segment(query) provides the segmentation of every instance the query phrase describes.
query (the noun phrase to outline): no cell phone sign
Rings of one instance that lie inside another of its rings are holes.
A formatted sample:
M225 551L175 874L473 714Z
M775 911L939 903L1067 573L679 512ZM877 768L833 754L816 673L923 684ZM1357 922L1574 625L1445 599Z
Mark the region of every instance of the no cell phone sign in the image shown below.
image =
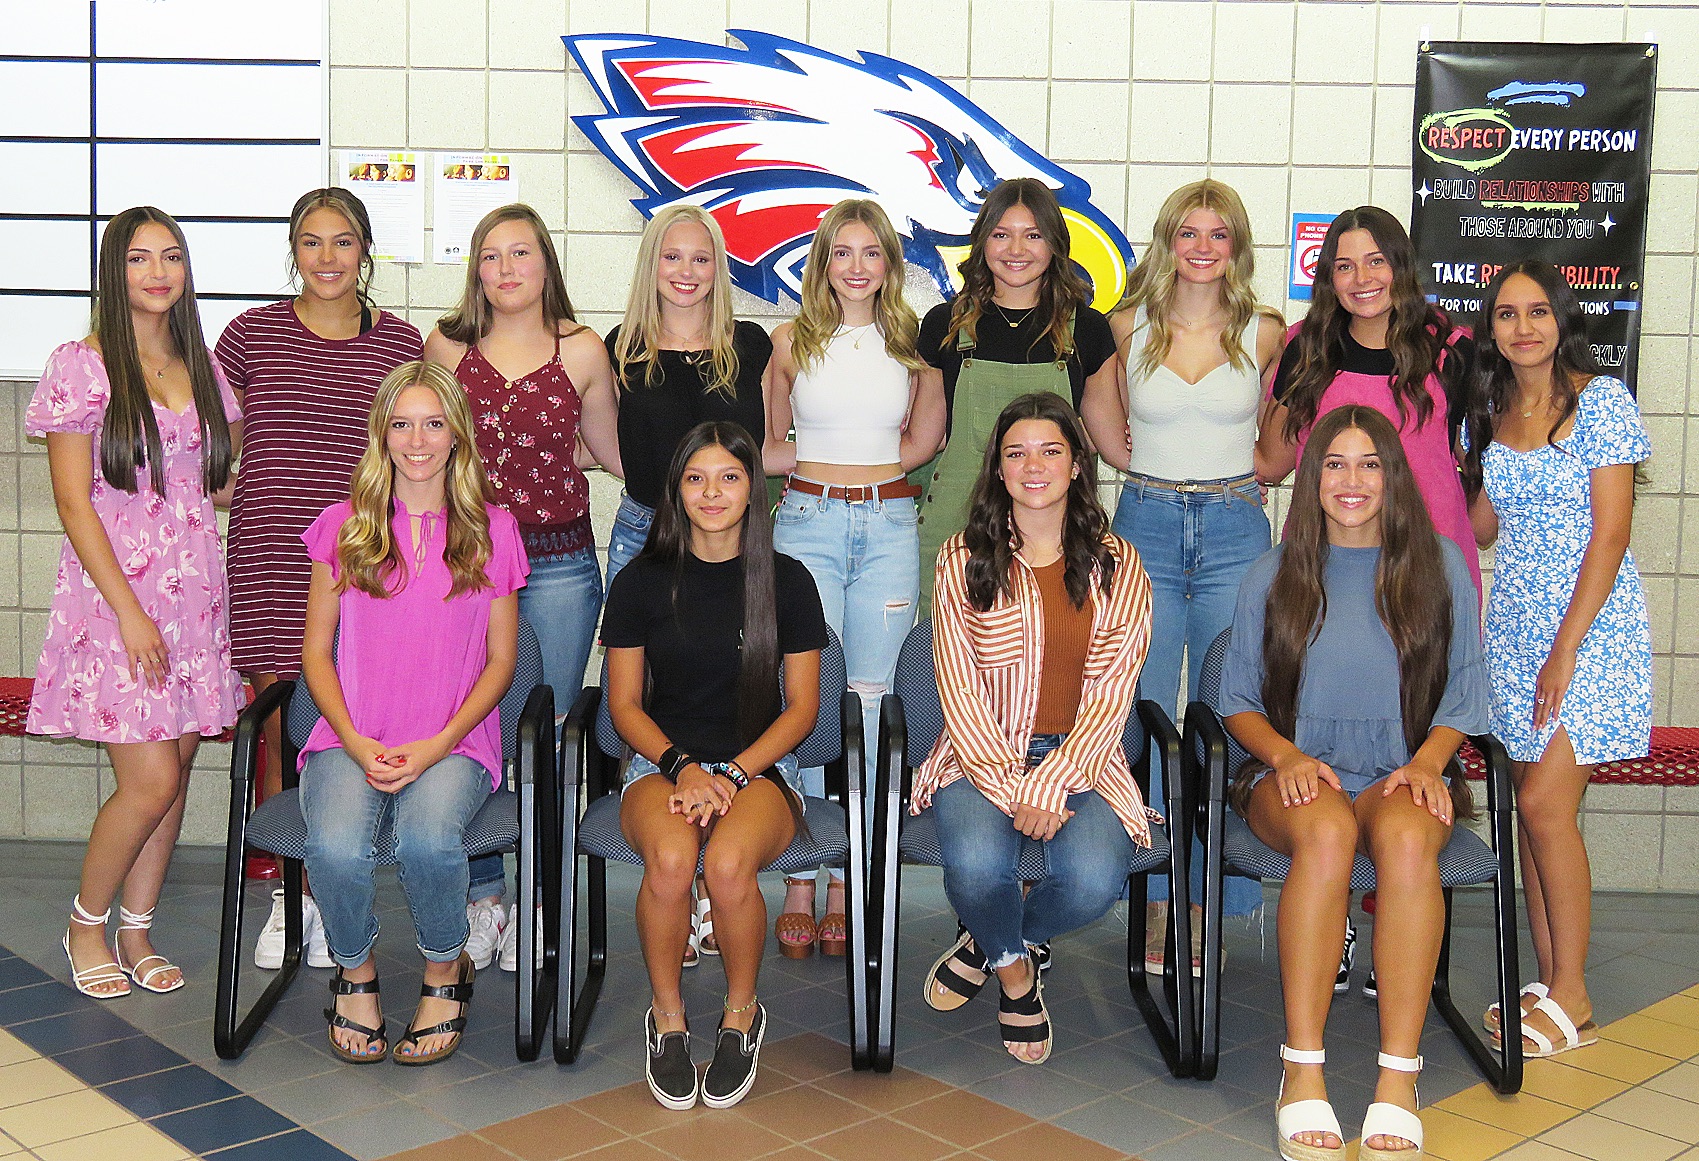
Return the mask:
M1291 253L1289 299L1305 301L1310 299L1320 251L1328 228L1335 216L1307 213L1293 213L1289 248Z

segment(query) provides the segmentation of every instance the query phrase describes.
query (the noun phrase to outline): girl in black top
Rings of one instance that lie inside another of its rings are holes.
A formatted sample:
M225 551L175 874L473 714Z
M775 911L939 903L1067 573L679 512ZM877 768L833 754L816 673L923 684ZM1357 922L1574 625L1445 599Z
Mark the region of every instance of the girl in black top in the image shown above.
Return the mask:
M756 873L782 853L802 823L797 769L791 752L810 732L818 715L820 652L828 638L812 576L796 559L774 553L765 494L751 495L763 480L758 442L736 424L715 422L693 427L674 454L648 542L611 588L603 622L613 724L635 753L627 772L621 818L623 833L645 864L636 917L653 999L646 1020L646 1076L655 1098L669 1109L689 1109L698 1098L719 1109L739 1102L753 1084L766 1015L755 994L768 917ZM680 987L681 962L691 927L691 888L699 853L718 913L727 992L713 1058L698 1087Z

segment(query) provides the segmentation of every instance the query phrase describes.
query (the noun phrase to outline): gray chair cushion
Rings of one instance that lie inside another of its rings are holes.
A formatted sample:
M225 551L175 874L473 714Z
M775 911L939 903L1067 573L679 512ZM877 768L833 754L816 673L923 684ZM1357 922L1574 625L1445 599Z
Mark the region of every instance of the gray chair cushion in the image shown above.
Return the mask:
M296 789L289 789L267 799L254 810L248 823L247 846L286 858L300 860L306 858L306 829ZM518 795L499 790L490 795L467 826L463 836L463 844L469 857L516 849L519 840ZM376 843L377 865L391 865L395 863L393 826L386 824L379 827Z
M843 866L848 858L849 845L845 813L841 807L825 799L809 797L804 799L805 817L809 833L795 837L780 857L763 869L789 873L817 868L823 865ZM639 866L643 861L624 839L620 824L620 795L611 793L600 797L586 808L578 828L577 849L580 853Z

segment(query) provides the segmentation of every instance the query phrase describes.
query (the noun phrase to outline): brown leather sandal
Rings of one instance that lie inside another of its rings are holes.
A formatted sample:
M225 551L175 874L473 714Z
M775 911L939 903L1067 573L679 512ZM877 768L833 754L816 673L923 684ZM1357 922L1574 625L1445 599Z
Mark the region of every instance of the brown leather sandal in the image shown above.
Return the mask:
M823 955L839 957L847 954L847 916L843 910L830 910L830 895L833 890L837 890L841 897L846 888L844 882L833 880L828 883L828 910L819 923L818 936L820 948Z
M811 913L793 912L783 912L775 919L775 934L782 953L786 958L801 959L812 957L820 927ZM814 880L793 879L787 876L784 880L786 887L814 887Z

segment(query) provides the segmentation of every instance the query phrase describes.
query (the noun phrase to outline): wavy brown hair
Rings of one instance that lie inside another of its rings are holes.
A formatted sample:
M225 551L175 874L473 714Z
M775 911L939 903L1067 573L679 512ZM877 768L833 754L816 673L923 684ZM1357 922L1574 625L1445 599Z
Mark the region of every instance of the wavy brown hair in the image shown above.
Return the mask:
M1261 692L1264 713L1275 732L1288 739L1296 737L1298 693L1308 650L1328 616L1324 577L1330 549L1326 517L1319 500L1322 466L1337 435L1348 429L1360 430L1373 444L1381 463L1384 499L1380 515L1381 549L1375 577L1375 607L1397 650L1404 737L1412 756L1426 739L1449 678L1449 654L1453 631L1477 631L1474 626L1456 626L1441 545L1396 431L1387 416L1368 406L1350 405L1330 411L1314 427L1297 470L1281 559L1266 599L1263 644L1264 673ZM1449 783L1457 818L1472 817L1472 797L1458 766ZM1235 787L1234 804L1243 812L1250 788L1248 776L1263 766L1242 773Z
M128 293L127 254L137 231L146 223L160 224L172 234L183 264L184 292L169 309L167 327L175 355L183 361L190 381L202 442L202 483L209 494L221 490L228 481L233 463L233 446L223 398L201 328L187 243L180 226L171 216L151 205L128 208L111 218L101 240L92 328L107 374L111 393L98 447L100 470L111 487L136 493L139 471L146 465L153 492L163 497L166 492L164 454L146 376L139 355Z
M978 321L991 306L996 284L985 256L986 242L1003 217L1015 205L1023 206L1030 212L1052 258L1043 276L1037 310L1048 322L1043 335L1050 340L1058 362L1073 354L1072 321L1077 310L1091 302L1091 290L1070 261L1070 233L1053 191L1037 178L1026 177L1002 181L988 195L971 227L969 255L957 266L964 282L952 305L950 325L943 342L947 350L963 334L974 341Z
M1110 529L1109 519L1097 497L1095 458L1087 443L1083 425L1070 404L1052 392L1036 392L1018 397L1004 408L987 443L963 535L969 555L964 574L970 605L979 612L987 612L998 599L1012 593L1011 570L1023 539L1013 517L1013 501L1002 475L1002 445L1010 429L1021 420L1035 420L1053 422L1069 445L1077 471L1070 482L1063 531L1064 582L1069 598L1076 608L1084 608L1094 584L1108 595L1117 565L1104 540Z
M536 248L545 260L545 282L541 303L545 326L558 333L561 321L577 323L576 315L568 294L557 252L546 225L538 212L528 204L514 203L490 211L476 224L470 241L465 282L461 302L438 320L437 328L448 340L468 346L475 345L488 333L492 324L491 309L480 278L481 254L490 232L501 223L516 221L526 223L533 233Z
M1387 347L1395 362L1392 392L1401 426L1409 413L1416 415L1416 427L1426 423L1434 410L1434 399L1426 387L1426 378L1435 371L1451 327L1445 315L1427 302L1417 272L1413 246L1403 226L1389 212L1374 206L1362 206L1340 213L1330 225L1320 249L1310 308L1292 341L1299 350L1283 399L1288 411L1283 435L1291 443L1316 420L1321 398L1342 366L1345 351L1344 337L1352 318L1334 291L1332 273L1342 235L1358 228L1369 232L1394 271Z

